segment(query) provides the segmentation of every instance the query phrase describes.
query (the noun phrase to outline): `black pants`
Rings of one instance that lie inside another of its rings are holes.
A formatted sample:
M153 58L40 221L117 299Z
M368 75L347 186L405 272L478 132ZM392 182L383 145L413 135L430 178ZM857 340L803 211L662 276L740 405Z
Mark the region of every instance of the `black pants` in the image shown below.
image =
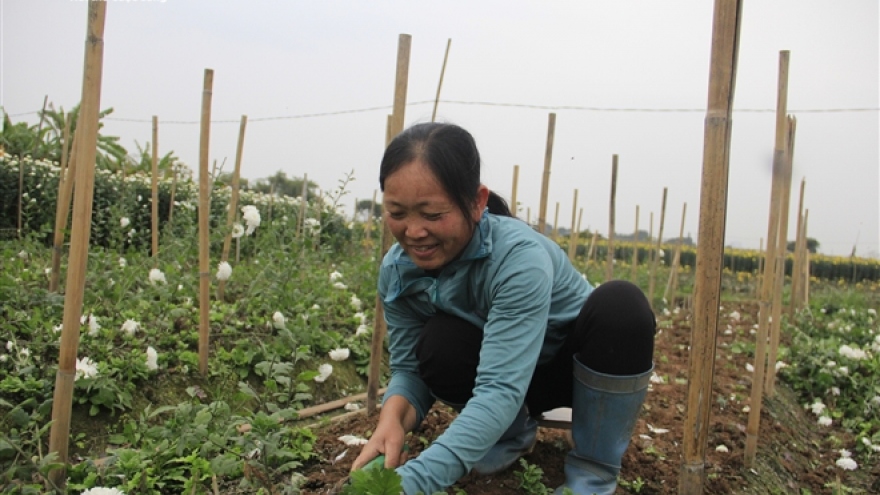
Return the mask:
M653 312L643 292L636 285L620 280L605 283L596 288L586 300L576 320L569 324L567 337L559 352L551 361L536 367L525 399L531 415L536 416L545 411L560 407L570 407L573 383L573 356L577 355L578 360L592 370L610 375L632 375L642 373L650 369L653 363L654 336L656 323ZM445 313L439 313L426 323L421 334L416 351L420 366L420 375L435 396L453 404L464 404L472 397L483 333L481 329L462 319Z

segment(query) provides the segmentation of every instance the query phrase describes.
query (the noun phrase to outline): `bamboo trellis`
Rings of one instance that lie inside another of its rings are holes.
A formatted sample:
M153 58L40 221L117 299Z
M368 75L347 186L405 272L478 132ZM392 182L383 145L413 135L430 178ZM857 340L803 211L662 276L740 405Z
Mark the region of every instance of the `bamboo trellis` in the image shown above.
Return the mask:
M443 82L450 49L451 45L451 38L447 39L447 44L443 62L439 79L436 95L432 113L431 122L435 122L436 118L437 110L439 103L440 95Z
M152 138L151 171L151 240L153 264L154 269L158 266L159 238L158 188L158 116L152 116Z
M635 214L635 224L633 242L633 251L632 258L630 279L632 283L637 283L637 277L638 255L639 249L638 245L639 239L639 205L636 205Z
M578 190L575 188L572 206L571 226L570 239L568 253L568 257L571 262L574 262L576 255L576 249L578 238L578 232L576 228L577 205L578 199Z
M512 213L514 217L518 217L517 191L518 187L519 171L519 165L514 165L513 174L512 184L511 201L510 208Z
M680 259L683 243L683 237L687 207L687 203L684 203L683 205L680 229L675 251L665 292L663 297L668 301L673 301L678 284L678 271L680 263Z
M61 168L59 172L59 188L56 206L56 217L54 234L49 292L57 292L60 280L60 273L61 257L65 236L65 229L68 223L69 213L72 193L75 180L76 168L77 141L75 132L72 145L70 145L70 116L68 116L65 126Z
M234 167L231 183L231 195L227 213L226 230L224 237L224 242L221 253L220 262L227 262L231 245L234 222L238 212L238 208L240 181L240 174L243 151L243 145L247 121L247 115L242 115L240 123L240 127ZM226 280L218 280L217 294L218 300L223 300L225 296L225 290Z

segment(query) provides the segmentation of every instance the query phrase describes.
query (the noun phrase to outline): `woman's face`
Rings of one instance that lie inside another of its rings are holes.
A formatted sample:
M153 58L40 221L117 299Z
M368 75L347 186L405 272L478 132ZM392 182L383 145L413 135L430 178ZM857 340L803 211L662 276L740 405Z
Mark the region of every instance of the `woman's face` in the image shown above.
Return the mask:
M404 165L385 179L383 201L387 223L392 234L417 266L425 270L440 269L458 257L470 241L473 233L473 225L478 222L488 197L488 189L480 184L477 203L468 213L468 219L445 191L431 170L418 160Z

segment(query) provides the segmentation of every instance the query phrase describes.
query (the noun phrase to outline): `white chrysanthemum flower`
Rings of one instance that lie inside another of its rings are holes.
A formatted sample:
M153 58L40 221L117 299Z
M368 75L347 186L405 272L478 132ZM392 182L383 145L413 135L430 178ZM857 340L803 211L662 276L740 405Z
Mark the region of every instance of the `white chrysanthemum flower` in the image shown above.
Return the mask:
M347 348L337 348L329 351L329 356L332 360L337 361L343 361L349 358L350 354L350 350Z
M877 316L877 311L873 308L869 308L867 311L869 315L873 316Z
M261 217L259 211L255 205L246 205L241 208L243 219L247 225L247 229L244 235L251 235L261 223Z
M367 334L370 332L370 328L366 325L365 324L361 324L361 326L360 324L356 330L355 335L355 336L359 336Z
M746 363L746 367L745 365L746 371L751 373L754 372L754 366L750 363Z
M327 378L331 375L333 371L333 365L326 363L321 365L320 365L318 369L319 375L314 378L315 382L321 383L325 382Z
M243 236L245 232L245 227L241 224L237 222L233 224L231 236L234 238L239 238Z
M88 334L90 336L96 336L101 327L98 321L97 317L92 314L82 315L80 319L81 324L88 324L89 329Z
M865 351L858 348L854 348L848 345L842 345L839 349L839 354L845 357L855 360L861 360L867 358L867 355Z
M333 287L337 289L343 290L347 289L347 286L341 282L335 282L334 284L333 282Z
M93 487L85 491L80 495L126 495L122 490L116 488L100 487Z
M149 273L149 282L153 285L160 283L164 284L167 283L165 275L162 271L157 268L152 268Z
M341 279L343 275L339 272L334 270L330 275L330 282L335 282Z
M650 378L650 383L661 384L666 383L666 380L655 372L653 372Z
M158 360L158 354L156 350L152 346L148 346L146 353L147 356L146 361L146 365L149 370L154 371L158 369L157 358Z
M824 415L819 417L818 421L817 421L819 425L824 426L829 426L833 424L832 418Z
M858 468L858 465L855 460L851 458L851 453L845 449L841 449L841 457L834 463L839 467L844 470L854 470Z
M357 411L361 409L361 407L358 403L354 402L348 402L344 407L345 410L353 412L353 411Z
M140 324L136 321L132 319L128 319L121 325L121 331L122 331L132 337L140 328Z
M344 435L337 438L347 446L358 446L367 444L367 439L358 436L350 435Z
M309 309L317 311L321 309L320 305L316 304L312 304L314 305Z
M785 362L781 361L777 361L775 365L775 368L777 372L782 369L788 366Z
M96 377L98 373L97 364L88 357L85 357L81 359L77 359L76 364L75 381L81 378L92 378Z
M732 320L736 321L740 321L741 317L741 315L738 311L734 311L729 315Z
M285 328L286 320L285 316L280 311L276 311L273 315L273 326L277 329L281 329Z
M224 261L219 263L217 272L216 276L218 280L223 281L228 280L232 273L232 267L228 262Z
M125 217L121 217L120 220L120 224L123 229L129 226L130 225L130 221L129 218Z
M840 390L838 387L831 387L830 389L830 393L835 396L840 396L841 391Z
M362 309L362 301L354 294L352 294L350 301L351 306L356 310L358 310L358 311Z
M13 348L14 347L14 343L11 341L7 341L6 345L6 349L9 351L11 351Z
M126 267L127 265L127 261L124 257L120 257L118 261L120 267Z
M809 406L814 415L819 416L825 411L826 407L822 402L817 400L816 402L815 402Z
M716 452L727 453L729 452L729 449L726 445L722 444L721 444L716 447Z
M321 225L319 220L312 218L306 218L304 221L304 229L308 234L313 235L318 235L321 230Z
M57 334L63 330L63 323L59 323L58 325L53 326L52 331Z

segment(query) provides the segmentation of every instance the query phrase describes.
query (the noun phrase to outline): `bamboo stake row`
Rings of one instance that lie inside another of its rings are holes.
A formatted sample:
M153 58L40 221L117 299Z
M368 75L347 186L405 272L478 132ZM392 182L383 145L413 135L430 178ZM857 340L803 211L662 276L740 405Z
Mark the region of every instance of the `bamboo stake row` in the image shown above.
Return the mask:
M570 261L574 262L576 255L576 249L578 238L578 230L576 230L576 220L578 196L578 189L575 188L572 206L571 225L570 239L568 253L568 257Z
M687 203L684 203L683 205L680 229L677 243L664 296L664 299L669 302L673 302L678 285L678 271L680 263L680 258L683 245L683 237L687 207Z
M65 125L64 136L64 145L62 151L62 162L59 174L59 188L56 206L56 217L54 235L49 291L53 293L57 292L60 280L60 272L61 258L65 236L65 230L67 226L70 206L76 172L76 166L77 140L74 134L72 146L70 142L70 115L68 115Z

